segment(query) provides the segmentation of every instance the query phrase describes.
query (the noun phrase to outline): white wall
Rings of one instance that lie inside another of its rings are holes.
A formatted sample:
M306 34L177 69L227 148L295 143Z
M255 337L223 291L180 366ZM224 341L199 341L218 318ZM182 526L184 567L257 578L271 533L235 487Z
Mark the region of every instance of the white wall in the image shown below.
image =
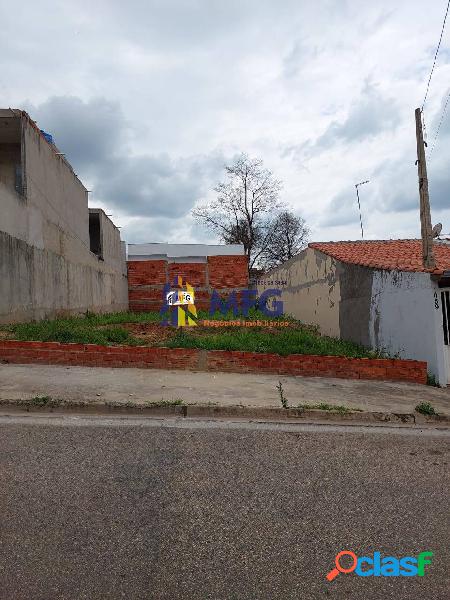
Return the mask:
M369 330L371 345L377 348L384 348L390 352L405 358L427 361L429 373L434 375L439 385L447 385L447 367L445 358L440 301L440 291L436 283L432 281L429 274L375 270L373 277ZM435 305L435 292L439 300L437 309Z

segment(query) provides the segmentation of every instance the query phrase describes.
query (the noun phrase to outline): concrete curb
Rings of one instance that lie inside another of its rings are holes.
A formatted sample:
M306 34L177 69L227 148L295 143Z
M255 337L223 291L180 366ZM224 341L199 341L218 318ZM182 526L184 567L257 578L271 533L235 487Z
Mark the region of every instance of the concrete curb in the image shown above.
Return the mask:
M50 400L47 404L38 405L31 400L8 400L2 399L0 403L0 409L7 409L16 412L57 412L99 414L123 414L156 417L174 417L203 419L242 419L276 421L321 421L389 424L430 425L450 425L450 417L445 415L428 416L417 413L404 413L361 411L342 412L329 410L290 408L274 408L235 406L181 405L146 404L109 402L82 402Z

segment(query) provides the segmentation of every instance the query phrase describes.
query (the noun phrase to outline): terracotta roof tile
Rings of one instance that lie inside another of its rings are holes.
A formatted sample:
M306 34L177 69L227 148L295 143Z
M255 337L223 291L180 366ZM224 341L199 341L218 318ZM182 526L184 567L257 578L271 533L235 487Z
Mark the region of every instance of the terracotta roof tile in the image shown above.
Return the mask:
M422 262L422 240L403 240L353 241L325 242L310 243L309 247L316 249L342 262L381 269L418 272L433 272L440 275L445 271L450 271L450 243L434 242L433 246L436 263L436 269L424 269Z

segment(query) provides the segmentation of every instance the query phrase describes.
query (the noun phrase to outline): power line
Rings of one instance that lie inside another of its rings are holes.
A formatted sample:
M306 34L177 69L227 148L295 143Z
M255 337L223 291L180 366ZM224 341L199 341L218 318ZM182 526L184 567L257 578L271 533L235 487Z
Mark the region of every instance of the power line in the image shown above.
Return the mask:
M431 71L429 77L426 90L425 96L422 105L421 110L423 111L424 106L426 102L430 86L431 79L434 71L442 39L445 28L447 16L449 11L450 5L450 0L448 0L447 6L445 14L441 32L438 45L436 51Z
M430 152L430 159L436 145L436 141L440 131L447 109L450 99L450 91L449 91L441 116L433 141L433 145Z

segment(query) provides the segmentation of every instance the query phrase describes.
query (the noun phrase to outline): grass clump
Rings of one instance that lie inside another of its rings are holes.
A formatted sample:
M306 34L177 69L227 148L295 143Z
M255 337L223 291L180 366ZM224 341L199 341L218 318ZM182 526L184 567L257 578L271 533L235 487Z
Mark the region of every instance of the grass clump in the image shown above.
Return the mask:
M286 409L288 408L288 399L285 397L284 392L284 391L281 380L276 387L277 390L279 394L280 400L281 403L283 408Z
M182 399L165 400L161 399L160 401L146 401L145 404L146 407L161 407L180 406L184 405L184 403Z
M415 411L421 414L426 415L437 415L436 411L430 402L421 402L415 407Z
M61 405L61 400L57 399L54 399L50 396L47 395L43 396L35 396L29 400L25 401L25 404L37 407L56 407Z
M436 378L434 374L427 373L427 385L435 387L440 387L436 380Z

